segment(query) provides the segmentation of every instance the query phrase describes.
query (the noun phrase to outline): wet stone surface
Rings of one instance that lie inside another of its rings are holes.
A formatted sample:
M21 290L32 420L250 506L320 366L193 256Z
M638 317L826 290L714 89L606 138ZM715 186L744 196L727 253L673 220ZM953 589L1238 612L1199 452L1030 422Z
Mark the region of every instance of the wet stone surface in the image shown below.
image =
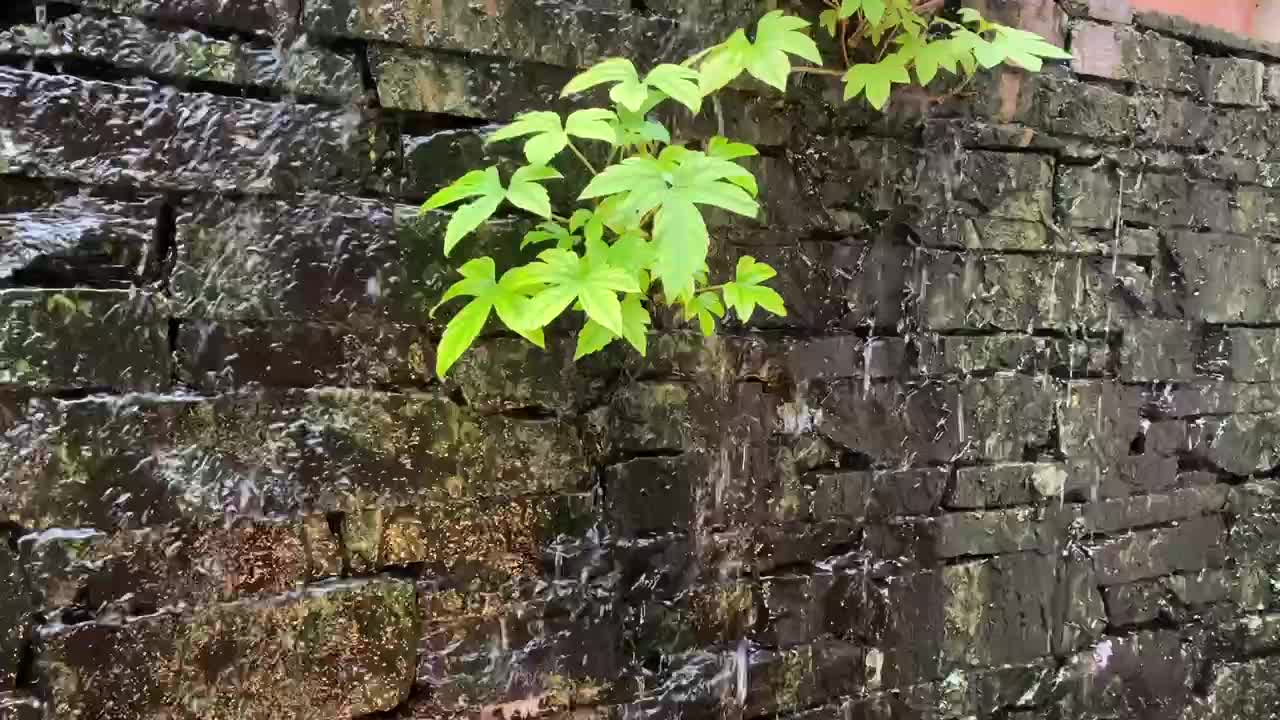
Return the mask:
M744 82L698 112L658 109L677 141L697 144L718 133L761 146L745 164L760 181L762 213L754 222L709 212L711 279L720 283L744 255L772 264L789 314L727 320L712 337L656 312L645 358L620 343L575 363L573 326L550 328L543 351L491 323L444 380L433 369L450 306L429 314L462 262L488 253L502 270L531 256L517 247L533 218L504 211L446 258L441 244L449 212L420 213L422 199L473 168L497 165L505 181L523 162L520 142L485 144L493 129L523 110L583 108L604 94L559 98L560 87L581 67L620 53L644 70L719 40L772 5L745 0L67 0L39 20L31 6L0 17L0 386L0 720L426 718L900 720L1201 720L1264 717L1277 706L1274 654L1280 647L1280 371L1279 367L1280 123L1263 103L1276 103L1276 54L1105 0L962 3L1070 46L1074 57L1038 72L980 72L966 95L936 103L903 89L883 113L839 102L839 84L813 74L793 79L785 96ZM567 216L588 173L565 158L550 201Z

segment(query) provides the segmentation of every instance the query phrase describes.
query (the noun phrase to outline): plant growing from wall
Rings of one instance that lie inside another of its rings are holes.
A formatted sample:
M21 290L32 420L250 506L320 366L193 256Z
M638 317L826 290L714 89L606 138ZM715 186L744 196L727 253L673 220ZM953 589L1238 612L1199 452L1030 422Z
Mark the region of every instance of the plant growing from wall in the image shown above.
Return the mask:
M829 7L818 19L840 49L843 68L825 68L806 20L776 10L761 17L751 38L743 29L680 64L662 64L641 73L628 58L609 58L572 79L563 90L564 97L605 85L613 107L582 109L565 116L546 111L526 112L488 138L489 143L522 140L526 162L504 181L497 166L472 171L428 198L423 212L455 205L443 242L446 255L507 204L543 220L524 236L521 246L545 246L534 261L501 271L490 256L475 258L457 268L462 278L449 288L431 313L461 297L467 299L447 325L438 350L436 373L442 377L493 319L542 348L545 328L565 313L582 314L575 360L622 339L644 355L653 308L669 305L709 336L729 310L745 323L759 309L779 316L787 314L782 297L766 284L777 272L749 256L741 257L731 277L713 282L707 262L711 238L702 212L711 207L753 219L759 213L757 180L738 160L758 154L754 147L715 136L698 149L673 144L668 129L649 116L656 107L670 100L698 114L705 100L746 74L783 92L793 72L841 76L847 100L863 97L876 109L884 107L894 84L929 84L941 71L964 78L1005 63L1038 72L1043 58L1066 58L1070 56L1033 33L989 22L968 8L950 19L937 14L939 0L824 0ZM568 155L591 174L573 209L554 209L546 184L564 178L554 165ZM579 145L598 144L608 163L598 169ZM814 65L794 67L796 57Z

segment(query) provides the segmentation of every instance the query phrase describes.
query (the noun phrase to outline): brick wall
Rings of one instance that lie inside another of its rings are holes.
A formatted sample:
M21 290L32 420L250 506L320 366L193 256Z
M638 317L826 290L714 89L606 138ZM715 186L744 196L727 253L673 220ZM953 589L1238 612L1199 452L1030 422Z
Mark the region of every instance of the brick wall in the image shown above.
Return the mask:
M764 9L749 1L76 0L0 13L0 534L0 719L455 717L698 718L1262 718L1280 704L1280 483L1280 119L1280 50L1104 0L974 3L1070 46L1076 58L1031 77L1014 71L983 78L958 98L903 91L884 115L838 103L839 87L808 75L785 98L736 89L701 117L671 116L678 136L695 141L717 131L755 143L766 212L759 223L716 218L715 272L747 253L775 265L790 314L727 325L712 339L660 320L645 359L616 348L573 365L572 340L554 333L546 353L504 336L486 337L443 384L429 374L441 327L425 315L458 260L440 256L441 214L418 215L416 202L469 168L519 159L481 141L490 124L550 103L576 67L619 53L645 64L683 56ZM494 219L469 249L513 260L527 217Z

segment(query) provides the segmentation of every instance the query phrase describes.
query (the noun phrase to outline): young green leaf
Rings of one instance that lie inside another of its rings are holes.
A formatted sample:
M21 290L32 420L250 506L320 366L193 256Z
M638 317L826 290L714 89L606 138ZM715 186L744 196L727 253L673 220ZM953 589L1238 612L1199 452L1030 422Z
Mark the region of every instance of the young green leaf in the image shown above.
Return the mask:
M889 98L893 83L905 84L910 82L910 77L901 57L893 54L879 62L872 64L855 64L844 76L846 87L844 95L845 101L854 98L861 93L865 93L868 101L875 109L881 109Z
M572 230L567 229L555 222L543 222L534 230L527 233L522 240L520 247L523 248L529 245L555 240L558 249L572 249L581 239L573 234Z
M724 316L725 310L718 296L713 292L704 292L697 295L685 304L684 316L686 320L697 319L702 333L708 337L714 334L716 319Z
M652 323L649 311L644 307L640 294L630 293L625 295L622 302L623 332L624 337L643 357L647 352L647 340L648 328Z
M828 9L821 12L819 16L819 23L827 32L833 39L836 35L838 24L840 18L836 10Z
M759 155L758 151L754 146L744 143L733 142L722 136L711 137L706 149L706 154L711 157L726 160L730 160Z
M735 281L723 284L722 291L726 304L735 310L742 322L748 322L753 313L754 308L758 305L778 316L786 316L785 305L780 295L770 288L760 284L775 276L777 272L767 264L757 262L752 256L744 256L738 261Z
M703 95L699 88L697 83L699 76L697 72L687 67L671 64L663 64L656 67L647 74L644 81L647 85L660 91L688 108L696 114L700 111Z
M483 328L491 312L495 310L503 323L539 347L544 347L544 338L541 326L528 326L526 319L528 293L541 287L516 270L506 272L500 281L495 281L496 267L491 257L482 257L469 261L458 269L463 278L449 288L433 310L458 297L471 296L472 300L449 321L437 351L436 372L442 379L451 367L472 344Z
M564 178L559 172L552 168L544 166L523 166L514 172L506 193L507 200L518 207L545 218L550 218L552 214L549 195L546 189L539 183L546 180Z
M567 146L568 138L562 126L560 117L557 113L546 111L520 113L512 123L489 136L485 143L498 142L528 136L533 136L524 144L524 154L531 165L545 165Z
M566 135L588 139L598 140L612 144L616 141L616 135L613 126L617 119L616 115L611 111L597 108L574 111L566 120L565 129Z
M1042 58L1057 59L1071 59L1070 54L1046 41L1040 36L1031 32L995 24L996 38L990 43L996 52L1002 55L1004 60L1032 72L1039 72L1042 68Z
M648 88L640 79L633 63L626 58L610 58L592 67L570 80L561 93L562 97L577 93L604 83L615 83L609 94L611 99L629 110L639 111L648 96Z
M821 64L821 57L814 40L800 30L811 25L806 20L775 10L764 15L757 24L754 42L750 41L742 30L736 31L728 40L714 48L700 63L700 90L705 95L720 89L729 84L744 70L754 77L780 90L785 91L787 78L792 68L790 55L795 55L816 64Z
M625 271L602 262L591 262L571 251L559 250L545 250L539 256L539 262L528 265L527 279L546 286L530 301L529 322L538 327L545 326L574 302L579 302L589 317L617 334L622 335L622 320L620 303L617 297L617 292L639 292L639 287L634 278Z
M590 318L579 332L574 357L575 361L601 350L615 340L619 336Z
M461 239L473 231L493 215L506 195L497 167L493 166L483 170L471 171L455 182L432 195L423 205L423 211L436 209L472 197L476 199L455 209L446 227L444 250L447 257Z

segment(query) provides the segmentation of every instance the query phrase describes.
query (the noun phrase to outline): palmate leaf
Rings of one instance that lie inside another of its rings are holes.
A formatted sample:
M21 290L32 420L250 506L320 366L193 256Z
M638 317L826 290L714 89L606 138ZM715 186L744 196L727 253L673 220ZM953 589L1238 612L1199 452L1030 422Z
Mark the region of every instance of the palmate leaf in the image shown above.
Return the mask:
M724 316L725 310L718 296L713 292L704 292L697 295L685 303L684 316L686 320L696 319L703 334L708 337L714 334L716 321Z
M792 68L790 56L794 55L819 65L822 61L816 43L802 30L811 24L806 20L775 10L764 15L757 24L754 43L741 29L735 32L723 43L713 48L701 59L699 67L699 86L704 95L725 87L744 71L756 78L782 91L786 91L786 82Z
M653 211L654 273L669 298L685 295L693 285L694 276L705 264L709 241L706 225L696 205L712 205L750 218L758 214L755 181L748 170L733 162L676 146L666 148L658 157L633 157L607 168L594 178L582 192L579 199L608 198L605 203L616 202L616 213L622 217L636 219Z
M602 109L586 109L571 113L563 126L557 113L546 111L529 112L518 115L512 123L498 130L486 139L486 143L490 143L528 137L523 148L526 159L533 165L546 165L568 145L570 136L604 141L612 144L617 139L611 125L617 120L613 112Z
M548 180L561 178L560 173L551 168L536 165L521 167L513 174L509 188L504 188L496 166L467 173L463 177L432 195L422 206L422 211L434 210L470 198L477 198L455 209L445 229L444 252L449 255L458 242L488 220L505 199L517 207L549 219L552 214L548 192L538 183Z
M1055 59L1071 59L1072 55L1053 45L1040 36L1034 33L1001 25L994 26L996 36L989 44L1002 55L1004 60L1032 72L1039 72L1042 68L1042 58Z
M782 298L776 291L760 284L776 275L776 271L768 265L757 261L752 256L744 256L738 261L735 280L724 284L722 290L726 304L735 310L742 322L748 322L757 305L778 316L786 316L786 309Z
M622 336L643 356L647 353L647 330L652 321L650 315L643 305L639 294L627 294L622 302L623 332ZM617 339L619 335L589 318L579 334L574 360L579 359L602 349Z
M541 327L528 327L526 320L530 293L540 287L515 269L504 274L501 280L495 280L496 266L492 258L486 256L469 261L458 269L463 278L450 287L432 311L433 315L440 306L458 297L473 297L448 323L437 350L436 373L442 379L461 356L473 343L483 329L491 313L495 311L503 323L539 347L544 347L544 336Z
M652 108L652 91L656 90L688 107L694 113L699 112L703 96L697 85L698 73L690 68L673 64L661 64L651 70L642 80L632 61L622 58L613 58L601 62L571 79L561 92L562 97L581 92L599 85L611 83L610 98L625 110L642 114Z
M552 321L574 302L579 302L589 318L618 334L622 334L622 314L617 292L639 292L639 287L634 277L626 271L598 261L593 262L570 251L555 249L543 251L539 256L539 261L525 266L524 279L545 286L530 300L526 326L543 327Z
M892 54L879 62L870 64L855 64L844 76L845 85L844 100L850 100L863 93L874 108L881 109L889 98L893 84L905 84L911 81L904 62L904 58L896 54Z

